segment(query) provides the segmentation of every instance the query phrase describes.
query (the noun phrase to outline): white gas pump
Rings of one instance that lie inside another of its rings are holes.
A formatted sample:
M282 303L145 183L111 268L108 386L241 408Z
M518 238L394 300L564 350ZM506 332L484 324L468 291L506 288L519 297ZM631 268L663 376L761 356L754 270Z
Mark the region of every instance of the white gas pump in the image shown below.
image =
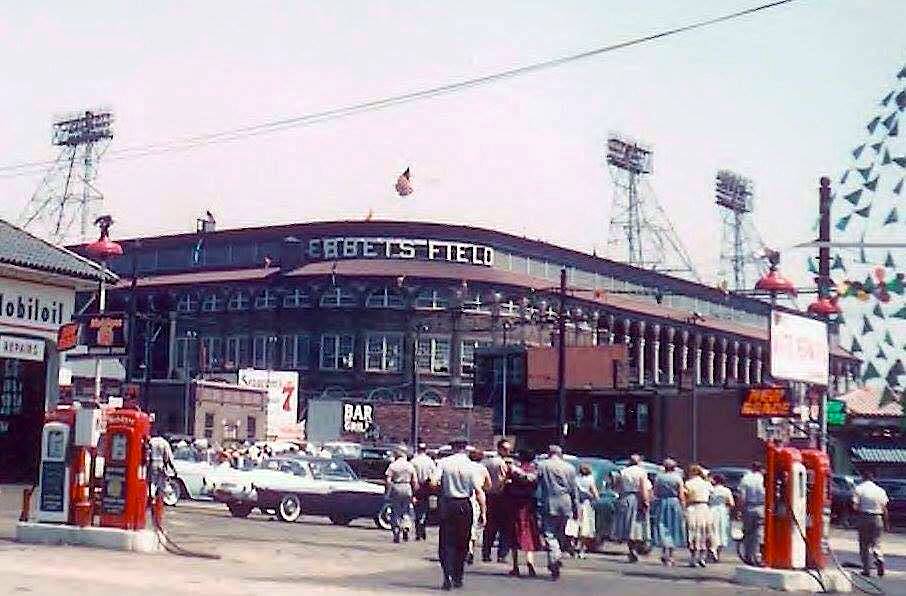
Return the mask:
M791 503L790 512L793 517L791 543L791 557L793 569L804 569L806 565L806 544L805 537L807 513L807 470L801 462L794 462L792 468L790 493Z
M69 460L70 438L71 425L61 422L48 422L43 426L41 445L41 461L37 516L38 522L49 522L64 523L68 521L70 500L70 479Z

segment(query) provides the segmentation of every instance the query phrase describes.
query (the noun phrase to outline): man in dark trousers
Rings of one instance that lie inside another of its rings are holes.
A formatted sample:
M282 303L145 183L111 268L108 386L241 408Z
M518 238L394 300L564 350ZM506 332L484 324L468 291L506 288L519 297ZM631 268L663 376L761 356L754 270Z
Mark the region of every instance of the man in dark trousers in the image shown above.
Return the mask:
M507 471L506 458L510 457L511 447L510 441L501 438L497 443L497 453L493 456L485 459L482 464L487 468L491 482L486 494L487 506L487 519L484 527L482 549L482 560L489 563L491 559L491 550L496 537L498 541L497 552L497 562L505 562L509 548L509 526L511 522L507 513L507 505L503 492Z
M442 589L447 590L462 587L465 561L467 554L473 520L472 507L470 498L474 493L480 509L479 524L483 523L486 518L486 503L483 489L484 475L476 464L470 460L466 452L467 440L463 438L457 438L450 442L454 454L440 460L431 482L440 487L439 504L439 535L438 554L444 577Z

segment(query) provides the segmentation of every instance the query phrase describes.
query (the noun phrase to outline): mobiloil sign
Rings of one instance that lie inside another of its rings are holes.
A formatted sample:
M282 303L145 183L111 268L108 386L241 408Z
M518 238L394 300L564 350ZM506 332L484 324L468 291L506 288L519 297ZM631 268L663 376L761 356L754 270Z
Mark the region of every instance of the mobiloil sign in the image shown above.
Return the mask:
M50 327L57 327L67 321L64 317L65 304L62 300L58 300L28 293L10 292L5 292L3 287L0 287L0 318L5 319L19 320L21 322L35 323Z

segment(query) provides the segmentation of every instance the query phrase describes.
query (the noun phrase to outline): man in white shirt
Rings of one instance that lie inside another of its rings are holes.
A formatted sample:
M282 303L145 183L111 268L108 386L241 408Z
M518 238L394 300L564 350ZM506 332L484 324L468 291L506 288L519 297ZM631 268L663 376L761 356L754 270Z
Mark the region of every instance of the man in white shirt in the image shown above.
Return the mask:
M651 540L651 529L649 511L652 488L645 469L641 464L643 458L637 454L633 454L630 458L630 465L620 471L620 496L615 513L613 531L615 539L627 542L629 562L634 563L638 561L638 554L644 544Z
M859 512L858 531L859 549L863 568L862 575L870 576L872 560L874 561L878 576L884 576L884 562L881 547L881 537L886 525L888 498L886 491L874 482L875 476L874 471L866 470L863 474L864 480L854 489L853 502L855 510Z
M486 518L486 504L483 486L486 477L478 473L477 465L471 461L466 453L467 439L459 438L450 442L454 454L440 460L431 483L440 488L439 516L439 533L438 554L444 577L442 589L447 590L462 587L464 570L473 519L471 497L474 493L479 507L479 523L483 525Z
M414 511L415 521L415 541L426 539L426 520L428 512L431 492L429 482L436 469L436 463L427 453L427 445L422 442L417 445L418 453L410 462L416 471L418 486L415 496Z
M761 545L763 540L765 491L764 482L764 466L759 460L752 463L751 470L742 477L738 489L738 498L743 520L743 547L742 556L745 563L757 566L761 564Z
M391 506L391 527L394 543L400 543L400 533L404 541L409 541L409 521L412 517L412 502L413 496L418 487L416 470L406 458L406 448L401 446L394 449L394 460L388 467L385 473L385 479L388 498Z

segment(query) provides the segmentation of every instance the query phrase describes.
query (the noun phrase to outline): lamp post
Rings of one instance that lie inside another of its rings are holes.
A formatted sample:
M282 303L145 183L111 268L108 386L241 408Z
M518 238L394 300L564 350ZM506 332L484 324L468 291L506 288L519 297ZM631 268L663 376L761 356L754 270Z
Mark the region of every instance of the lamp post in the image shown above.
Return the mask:
M565 344L566 326L566 308L567 270L562 268L560 274L560 280L558 314L558 356L557 379L557 393L558 397L557 406L557 441L561 446L565 444L566 436L566 381L565 377L566 365L566 348Z
M95 223L100 229L99 239L86 247L86 251L94 258L100 261L102 271L99 284L98 314L103 314L106 307L106 282L105 275L107 268L106 264L108 259L123 255L123 247L109 239L109 228L114 220L107 214L96 219ZM101 358L95 358L95 368L94 399L99 402L101 397Z

